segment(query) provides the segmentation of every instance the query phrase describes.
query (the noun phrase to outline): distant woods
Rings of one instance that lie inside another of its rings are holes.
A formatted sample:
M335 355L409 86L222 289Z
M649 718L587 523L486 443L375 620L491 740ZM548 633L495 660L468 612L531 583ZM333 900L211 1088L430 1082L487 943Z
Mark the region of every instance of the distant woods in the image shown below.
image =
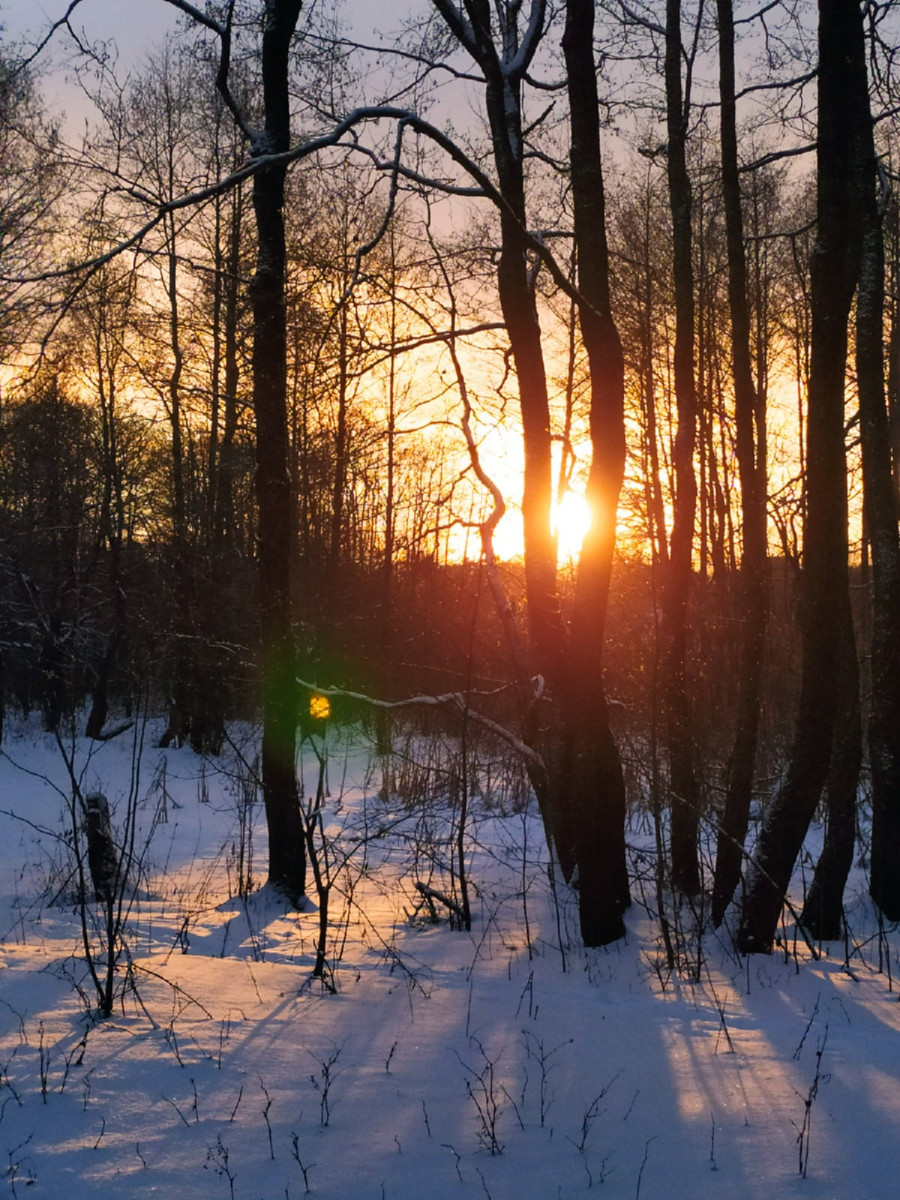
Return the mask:
M648 814L660 853L654 883L659 911L711 898L709 920L730 922L742 950L771 950L792 869L811 819L826 814L826 846L801 920L814 937L840 936L842 888L854 851L870 859L872 895L888 920L900 919L900 313L900 223L894 185L896 16L830 0L805 24L791 6L667 3L422 2L421 20L376 55L299 0L197 8L179 3L185 27L118 79L100 50L53 39L78 64L92 113L77 146L53 114L41 54L0 41L0 712L38 713L49 730L75 720L95 739L142 705L159 714L160 742L217 754L231 720L263 718L262 775L276 886L299 901L305 871L292 762L305 704L296 677L389 700L456 691L512 734L564 878L578 884L584 941L600 945L620 937L632 889L624 839L628 814ZM555 515L569 489L587 495L595 520L579 554L560 559ZM338 698L333 719L364 720L386 749L393 721Z

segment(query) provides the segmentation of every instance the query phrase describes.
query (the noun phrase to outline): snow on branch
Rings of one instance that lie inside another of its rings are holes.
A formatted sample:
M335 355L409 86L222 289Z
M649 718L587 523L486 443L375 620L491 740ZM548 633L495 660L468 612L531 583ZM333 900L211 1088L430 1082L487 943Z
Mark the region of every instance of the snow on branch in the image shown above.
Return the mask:
M544 31L544 25L546 9L545 0L533 0L529 17L529 23L521 43L514 57L502 65L503 72L507 77L515 79L523 77L533 59Z
M423 694L408 697L398 701L388 701L372 697L365 694L336 687L322 687L298 678L296 683L306 690L329 698L340 697L357 701L382 710L398 710L414 707L451 707L493 734L513 748L521 757L542 772L547 769L541 755L504 726L470 707L466 693L452 692L437 695ZM543 689L543 678L538 676L533 680L536 696L541 696ZM498 694L508 689L501 688L488 692L473 693L485 696Z
M777 161L791 157L801 156L817 150L817 142L803 145L770 152L755 160L739 167L739 172L744 173L756 170Z

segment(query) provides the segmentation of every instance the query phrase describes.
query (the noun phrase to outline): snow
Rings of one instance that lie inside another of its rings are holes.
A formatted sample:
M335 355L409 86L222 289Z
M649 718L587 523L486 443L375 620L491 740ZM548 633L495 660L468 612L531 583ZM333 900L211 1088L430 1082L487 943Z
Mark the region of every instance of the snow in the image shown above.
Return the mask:
M413 885L420 878L445 891L448 825L436 788L409 807L383 796L380 768L358 731L328 737L328 795L323 816L334 874L329 951L335 993L311 977L318 923L316 907L289 913L265 887L236 899L237 881L248 865L257 884L265 862L265 825L235 751L205 762L186 749L159 751L147 730L134 786L135 748L127 733L105 744L62 742L26 724L6 733L0 771L0 1166L13 1196L273 1200L284 1198L561 1200L592 1195L643 1200L789 1198L895 1200L900 1162L900 1007L886 965L897 975L898 931L880 934L857 869L846 898L852 939L813 958L788 925L786 950L770 957L736 958L726 935L705 934L698 971L696 940L688 944L691 971L667 972L657 924L635 896L626 943L586 953L574 937L574 899L562 890L555 907L539 825L532 813L506 812L475 797L469 834L473 932L430 922ZM84 959L72 862L67 755L83 788L105 792L120 830L133 795L142 870L124 925L131 970L120 972L115 1014L99 1021ZM314 792L318 766L313 746L304 747L304 792ZM251 732L242 731L244 759L252 759Z

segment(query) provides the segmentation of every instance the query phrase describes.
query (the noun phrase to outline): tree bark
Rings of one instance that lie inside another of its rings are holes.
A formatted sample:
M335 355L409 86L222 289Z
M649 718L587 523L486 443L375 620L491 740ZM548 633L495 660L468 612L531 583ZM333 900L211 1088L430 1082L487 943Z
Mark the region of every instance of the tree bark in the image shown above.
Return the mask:
M688 686L687 647L687 615L691 582L697 486L693 462L696 438L697 396L694 369L694 308L692 254L692 191L686 163L687 106L682 86L681 0L667 0L665 66L668 149L667 159L669 195L673 232L673 273L675 297L675 342L673 360L678 424L673 453L675 489L669 568L663 603L663 661L671 818L672 886L689 895L700 891L697 845L699 826L699 799L695 769L693 705Z
M740 577L741 639L736 731L728 769L726 796L718 835L711 916L715 926L720 925L740 878L744 845L749 821L759 723L762 670L767 614L767 549L766 480L757 441L763 442L764 431L755 428L758 406L750 349L750 316L747 295L747 276L737 150L733 0L717 0L719 38L722 176L728 267L728 285L737 454L740 477L743 542Z
M737 942L741 952L770 952L791 873L827 776L837 716L841 621L848 595L846 461L844 435L844 387L850 307L857 276L859 249L859 216L853 181L856 127L849 98L853 96L861 68L865 82L861 19L855 0L819 0L819 70L817 172L817 238L811 258L811 362L807 422L807 480L801 589L802 680L795 735L786 779L767 811L749 876Z
M872 833L870 895L889 921L900 920L900 543L893 486L890 428L885 397L884 330L884 238L877 196L877 166L868 92L860 90L857 96L860 203L862 225L860 271L858 288L856 357L863 470L864 517L872 553L871 699L867 726L872 788ZM858 87L865 85L865 66Z
M108 556L108 586L113 616L112 628L107 635L103 653L95 669L91 706L84 733L91 739L100 739L108 714L110 681L117 658L126 642L128 622L128 606L123 564L123 551L126 535L126 522L123 471L124 460L119 448L119 419L117 400L116 368L118 364L120 328L111 329L118 297L111 278L101 275L91 307L93 321L92 346L100 414L101 447L100 452L103 486L99 515L99 540L106 545ZM125 285L125 302L132 296L133 280Z
M578 239L583 285L596 293L581 309L591 331L583 336L592 343L591 371L607 372L592 385L592 434L596 432L590 487L596 505L594 538L578 577L579 600L571 631L564 625L557 587L557 549L549 518L553 496L550 409L540 327L528 262L521 98L522 82L543 30L544 0L532 0L526 45L521 45L517 26L520 4L496 5L496 32L488 0L465 0L459 7L448 0L433 0L447 25L482 70L498 187L504 202L500 210L501 249L498 267L498 292L517 375L524 447L523 514L527 611L533 663L548 685L540 717L532 710L525 737L539 746L547 765L547 779L534 780L548 832L566 880L578 879L582 937L587 945L605 944L623 935L622 909L629 903L624 840L624 788L617 751L610 731L602 674L602 646L618 493L622 473L616 373L622 352L608 313L604 232L592 226L603 219L603 201L592 34L592 4L571 3L569 15L588 39L576 52L578 79L572 137L578 147L572 187L579 195Z
M839 679L840 695L837 725L826 787L827 803L827 826L824 844L802 912L801 923L814 938L825 941L836 940L842 936L843 894L853 859L856 827L856 801L862 752L862 730L859 688L859 670L849 597L842 620Z
M890 268L888 277L889 291L891 296L887 380L887 414L892 462L895 513L900 520L900 204L895 197L888 202L887 211L888 242L890 247L888 258Z
M256 421L256 488L258 508L258 570L263 692L262 783L269 838L269 883L296 905L305 891L306 858L295 768L297 712L295 652L291 622L292 497L288 461L286 308L285 293L286 251L283 210L286 167L280 165L263 168L254 175L253 202L257 231L257 265L251 288L253 323L253 398ZM303 0L266 0L264 14L262 61L265 124L264 153L280 153L290 148L290 110L288 84L288 52Z
M571 129L570 162L579 291L579 321L590 372L590 427L592 455L586 493L593 517L578 563L571 632L568 731L569 786L562 789L574 811L573 827L578 839L582 931L586 944L606 944L625 933L620 913L630 904L624 838L626 803L621 761L610 727L604 679L604 649L607 608L616 537L618 500L624 475L626 449L624 421L624 359L620 338L611 314L605 200L600 141L599 108L593 47L594 0L568 0L563 45L567 70Z

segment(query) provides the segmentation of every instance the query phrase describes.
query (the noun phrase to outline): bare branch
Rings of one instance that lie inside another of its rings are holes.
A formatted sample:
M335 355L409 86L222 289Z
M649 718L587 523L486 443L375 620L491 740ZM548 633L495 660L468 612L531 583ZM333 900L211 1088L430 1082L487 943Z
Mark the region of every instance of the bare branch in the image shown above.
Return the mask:
M451 0L433 0L434 5L454 35L475 61L479 61L478 47L472 25L457 5Z
M171 213L200 205L224 193L261 170L273 166L287 165L343 143L341 139L361 125L382 120L397 120L436 145L477 184L479 194L491 201L496 208L519 224L518 218L501 192L482 168L442 130L410 111L389 106L360 106L352 111L328 132L281 153L260 155L249 159L241 167L214 183L158 205L156 212L133 234L119 242L103 255L32 276L16 276L0 275L0 281L22 285L75 276L82 272L95 270L124 252L136 246ZM546 266L556 286L566 295L582 304L587 304L580 292L570 281L540 237L519 226L523 242ZM411 179L418 177L403 167L396 168L393 155L388 167ZM349 148L371 154L368 150L352 142ZM445 186L431 181L435 187Z
M511 61L504 64L504 73L510 78L521 79L529 67L543 35L546 7L545 0L532 0L529 23L522 41L517 53Z
M71 0L64 14L59 19L52 23L46 34L37 44L32 52L17 64L17 70L24 70L32 64L47 46L55 34L60 28L69 27L69 21L73 12L83 0Z
M665 37L665 28L656 22L635 12L624 0L620 0L620 6L622 11L630 23L646 29L662 37Z
M452 707L508 744L524 759L542 772L546 770L543 757L504 726L468 706L465 693L455 692L436 695L423 694L409 697L399 701L387 701L371 697L365 694L335 687L322 687L298 678L296 682L302 688L330 698L341 697L358 701L383 710L396 710L415 707ZM539 676L533 680L536 693L543 682ZM488 695L498 694L508 689L502 688L488 693L473 693Z
M404 59L428 68L431 71L444 71L453 78L461 81L482 84L482 77L458 70L445 61L437 61L423 54L388 45L372 45L347 38L327 38L309 31L305 36L309 41L333 48L344 48Z
M763 82L748 85L735 94L735 99L739 100L751 94L762 91L777 90L783 90L791 88L801 87L815 79L818 71L814 69L786 80L767 80Z
M740 167L739 171L743 173L758 169L769 164L786 158L800 156L816 150L818 144L814 142L806 145L768 153L760 158Z
M763 7L754 13L742 18L733 20L734 27L746 24L749 24L761 19L769 12L781 6L782 0L770 0Z
M453 342L485 332L499 331L507 328L504 321L493 321L480 323L462 329L456 328L444 331L438 330L388 346L383 344L369 344L370 348L377 353L382 353L383 357L375 359L372 366L376 366L392 357L415 350L428 345Z
M226 20L224 25L186 0L162 0L187 15L198 24L214 32L220 43L220 56L216 79L216 87L239 129L253 146L256 139L231 91L229 80L231 59L232 27L234 8L234 0L229 0Z
M195 22L209 29L219 37L225 39L227 32L227 27L218 22L208 13L186 0L162 0L168 4L187 15ZM230 25L233 8L233 4L229 4L228 25Z

